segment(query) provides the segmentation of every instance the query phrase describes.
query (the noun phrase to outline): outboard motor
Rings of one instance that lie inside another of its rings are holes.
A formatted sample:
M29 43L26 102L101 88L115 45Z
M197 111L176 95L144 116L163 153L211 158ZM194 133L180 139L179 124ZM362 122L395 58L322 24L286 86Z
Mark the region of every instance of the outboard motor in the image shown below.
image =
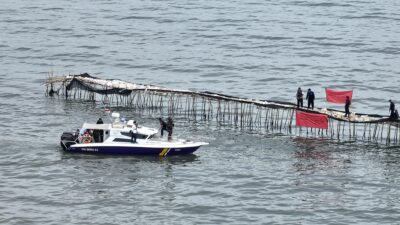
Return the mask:
M63 132L62 136L61 134L61 139L60 143L64 150L65 150L71 146L72 144L76 144L77 134L76 134L72 132Z

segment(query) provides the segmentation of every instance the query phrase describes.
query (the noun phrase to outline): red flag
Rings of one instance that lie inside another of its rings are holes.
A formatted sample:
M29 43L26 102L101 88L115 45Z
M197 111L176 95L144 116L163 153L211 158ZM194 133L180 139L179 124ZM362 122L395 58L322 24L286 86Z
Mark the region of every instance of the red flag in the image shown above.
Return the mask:
M352 100L352 96L353 92L352 90L342 91L334 90L326 88L326 99L328 102L337 103L345 103L346 101L346 96L349 96L351 102Z
M296 126L308 127L315 128L328 129L328 115L315 113L309 113L300 111L296 111Z

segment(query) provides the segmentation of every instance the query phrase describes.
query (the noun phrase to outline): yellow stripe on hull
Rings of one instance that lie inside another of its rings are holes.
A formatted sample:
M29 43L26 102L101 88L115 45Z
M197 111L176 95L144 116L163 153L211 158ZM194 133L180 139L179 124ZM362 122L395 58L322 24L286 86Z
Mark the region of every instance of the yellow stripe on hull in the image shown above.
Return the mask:
M164 156L168 153L169 149L168 148L164 148L160 153L159 156Z

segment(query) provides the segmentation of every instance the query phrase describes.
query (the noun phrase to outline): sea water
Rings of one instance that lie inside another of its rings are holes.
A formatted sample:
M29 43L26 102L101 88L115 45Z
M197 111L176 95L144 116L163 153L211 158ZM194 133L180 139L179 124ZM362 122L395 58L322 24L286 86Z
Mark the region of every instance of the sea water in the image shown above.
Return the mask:
M175 137L210 142L192 155L181 157L120 157L67 154L61 151L59 139L62 132L76 129L84 122L95 122L99 117L106 118L101 105L88 102L45 97L44 81L48 72L62 75L87 73L106 79L119 79L131 82L202 91L210 91L242 97L289 101L294 103L297 88L312 89L316 95L316 107L343 109L343 105L332 105L325 102L324 88L355 91L351 112L388 115L389 98L399 104L400 1L368 1L281 0L275 1L246 0L240 1L197 1L75 0L17 0L2 0L0 10L0 145L0 223L5 224L370 224L397 224L400 219L400 148L387 148L357 144L332 142L315 138L263 135L229 127L218 127L211 123L195 123L182 119L175 120ZM158 122L152 116L121 108L120 113L145 125L158 128Z

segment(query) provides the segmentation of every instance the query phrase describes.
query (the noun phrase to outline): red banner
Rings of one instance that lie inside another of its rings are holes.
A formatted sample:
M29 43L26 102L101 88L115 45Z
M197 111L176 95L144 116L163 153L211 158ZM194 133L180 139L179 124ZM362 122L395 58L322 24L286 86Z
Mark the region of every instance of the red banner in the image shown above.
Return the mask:
M351 102L352 100L353 91L352 90L342 91L334 90L326 88L326 99L328 102L337 103L345 103L346 101L346 96L349 96Z
M296 126L307 127L315 128L328 129L328 115L313 113L309 113L300 111L296 111Z

